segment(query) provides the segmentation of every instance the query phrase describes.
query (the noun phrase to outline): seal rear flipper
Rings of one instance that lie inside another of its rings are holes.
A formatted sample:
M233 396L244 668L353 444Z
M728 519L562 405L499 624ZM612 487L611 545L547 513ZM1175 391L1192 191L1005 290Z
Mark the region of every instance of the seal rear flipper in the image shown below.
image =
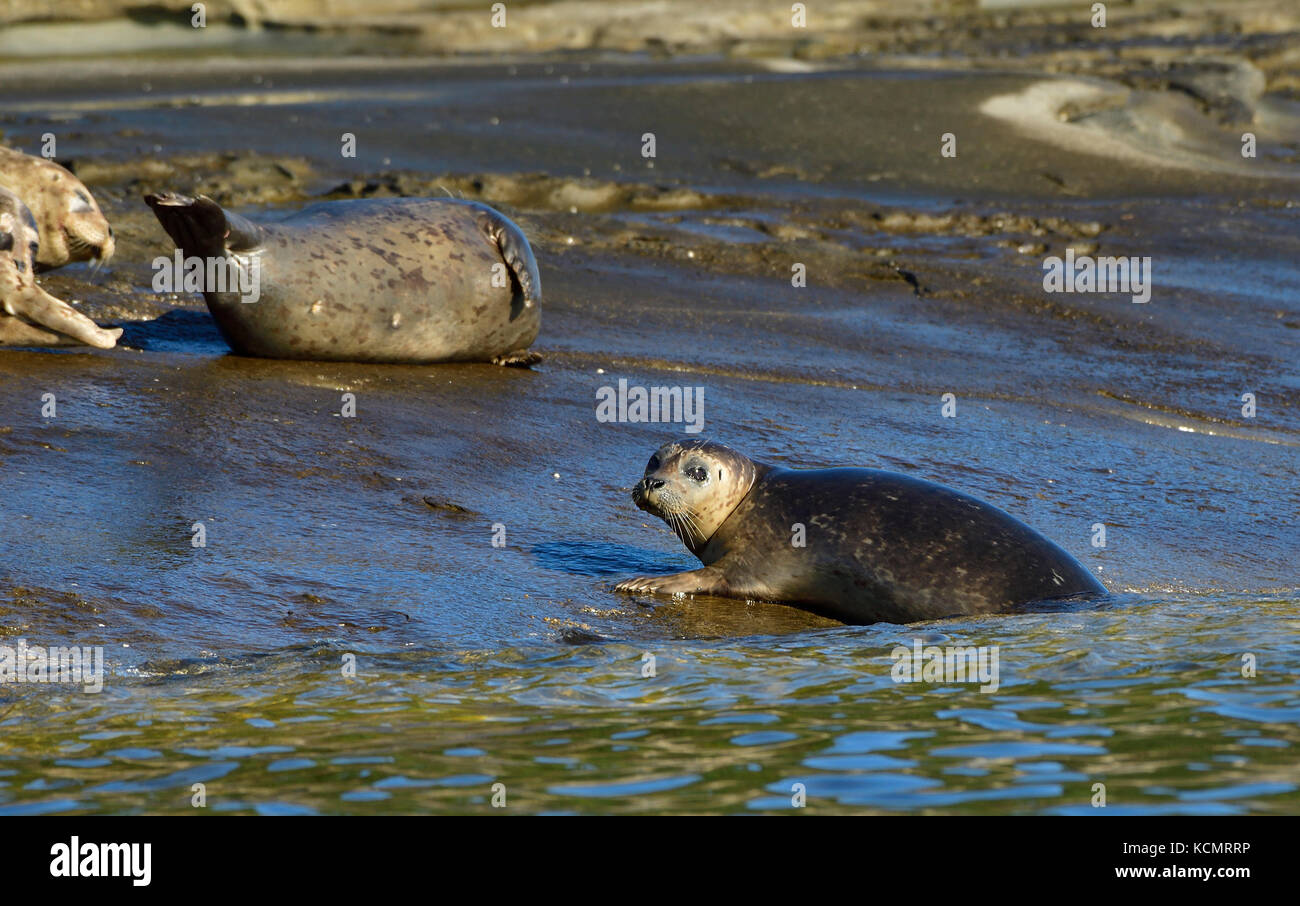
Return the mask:
M541 290L540 277L534 257L526 238L518 226L494 209L486 208L481 209L479 223L488 239L498 250L522 296L524 308L531 308L541 301Z
M492 359L492 363L498 366L528 368L539 363L544 359L542 355L525 348L511 351L497 356Z
M262 244L263 229L244 218L227 212L212 199L201 195L196 198L168 192L156 195L146 195L144 199L153 211L164 229L182 251L202 255L222 255L229 251L238 251L255 248Z

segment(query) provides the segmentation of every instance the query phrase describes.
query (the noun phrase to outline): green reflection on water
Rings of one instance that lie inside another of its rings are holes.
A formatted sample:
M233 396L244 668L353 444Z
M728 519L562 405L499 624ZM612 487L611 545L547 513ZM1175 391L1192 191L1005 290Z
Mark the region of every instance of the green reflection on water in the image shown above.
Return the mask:
M55 687L9 686L0 747L0 811L192 813L192 784L205 783L208 812L492 812L493 784L505 784L506 812L659 813L790 811L794 783L805 786L808 811L831 813L943 811L971 813L1092 812L1093 784L1105 783L1108 811L1294 813L1300 806L1295 752L1300 739L1299 648L1293 643L1296 603L1288 600L1230 601L1201 599L1078 614L1047 614L902 627L843 628L783 637L655 644L656 677L641 677L643 648L620 644L472 652L358 656L356 679L341 677L342 650L325 645L212 668L172 665L185 675L113 680L101 695L71 695ZM999 644L1002 689L988 696L967 685L894 684L889 649L914 637L932 644ZM1243 679L1236 641L1253 638L1260 674Z

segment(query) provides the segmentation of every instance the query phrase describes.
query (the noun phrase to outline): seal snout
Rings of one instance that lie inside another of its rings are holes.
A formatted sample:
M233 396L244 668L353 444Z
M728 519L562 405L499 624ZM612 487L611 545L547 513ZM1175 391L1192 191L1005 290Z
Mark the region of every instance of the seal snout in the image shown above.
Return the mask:
M90 246L92 257L96 263L101 265L106 263L111 260L115 252L115 238L110 226L108 230L106 238L99 244Z
M633 501L640 509L650 509L649 495L666 485L664 480L647 476L635 485L632 492Z

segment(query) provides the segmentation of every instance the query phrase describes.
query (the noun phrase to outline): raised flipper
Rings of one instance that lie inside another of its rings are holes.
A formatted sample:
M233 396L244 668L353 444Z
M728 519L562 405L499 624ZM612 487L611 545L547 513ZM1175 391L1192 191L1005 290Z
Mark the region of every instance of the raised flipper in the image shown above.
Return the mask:
M518 226L497 211L489 208L480 208L479 223L486 236L498 249L522 295L524 307L530 308L541 301L541 286L540 277L534 257L526 238Z
M144 199L177 247L188 254L204 256L223 256L229 251L239 251L259 247L263 241L263 229L242 217L227 212L212 199L202 195L194 198L176 193L147 194Z

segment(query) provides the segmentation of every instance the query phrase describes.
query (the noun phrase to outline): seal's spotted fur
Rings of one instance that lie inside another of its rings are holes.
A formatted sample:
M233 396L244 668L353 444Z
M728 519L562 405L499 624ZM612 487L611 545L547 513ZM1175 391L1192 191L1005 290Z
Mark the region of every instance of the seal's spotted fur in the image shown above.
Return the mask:
M167 193L144 199L185 256L218 257L260 269L259 299L249 304L236 293L207 292L204 297L225 339L239 353L274 358L410 363L454 361L496 361L501 364L530 364L539 358L527 350L540 331L540 278L529 244L517 226L487 205L451 199L370 199L316 203L281 221L258 224L225 211L211 199Z
M639 577L620 583L615 590L635 593L708 594L787 603L847 623L912 622L956 615L1006 611L1031 602L1100 593L1105 589L1067 552L1002 510L951 489L916 478L877 470L853 468L809 470L779 468L757 463L718 443L693 440L667 444L654 454L632 495L637 506L666 520L704 565L701 569L663 577Z

